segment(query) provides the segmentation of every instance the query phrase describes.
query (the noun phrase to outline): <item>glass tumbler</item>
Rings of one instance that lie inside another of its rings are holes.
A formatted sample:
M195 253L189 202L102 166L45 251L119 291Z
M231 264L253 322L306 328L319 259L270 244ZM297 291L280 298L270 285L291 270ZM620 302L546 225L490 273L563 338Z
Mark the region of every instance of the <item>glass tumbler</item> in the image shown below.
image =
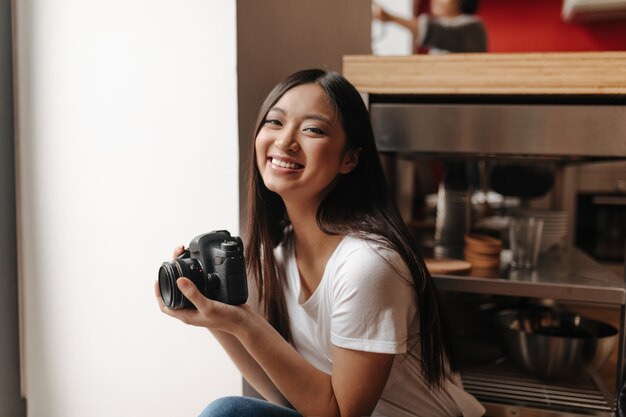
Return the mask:
M512 218L509 227L509 233L511 253L511 266L515 268L523 268L530 269L536 267L540 248L543 228L543 220L535 217L521 217L517 218Z

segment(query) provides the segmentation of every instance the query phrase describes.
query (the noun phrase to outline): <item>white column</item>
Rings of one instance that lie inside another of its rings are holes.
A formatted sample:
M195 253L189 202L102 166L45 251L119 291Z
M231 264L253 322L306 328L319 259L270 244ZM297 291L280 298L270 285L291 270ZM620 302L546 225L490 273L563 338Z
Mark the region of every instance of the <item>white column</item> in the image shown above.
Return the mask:
M227 229L238 234L238 147L236 59L236 5L233 1L113 0L27 0L16 2L17 59L19 263L21 280L24 377L29 417L194 416L212 399L241 392L241 377L216 342L203 330L184 325L158 312L152 288L160 263L170 258L173 247L211 229Z

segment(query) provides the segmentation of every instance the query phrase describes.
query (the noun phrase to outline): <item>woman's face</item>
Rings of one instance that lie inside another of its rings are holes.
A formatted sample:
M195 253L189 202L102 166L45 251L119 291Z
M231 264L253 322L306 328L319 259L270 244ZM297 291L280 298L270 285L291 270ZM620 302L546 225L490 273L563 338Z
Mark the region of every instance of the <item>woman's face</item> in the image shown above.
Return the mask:
M321 87L316 84L303 84L288 90L269 111L255 140L256 162L265 185L268 189L280 195L286 202L290 200L318 205L339 174L349 173L356 165L356 152L345 150L346 138L338 115Z
M431 14L436 17L453 17L460 14L459 4L459 0L431 0L430 7Z

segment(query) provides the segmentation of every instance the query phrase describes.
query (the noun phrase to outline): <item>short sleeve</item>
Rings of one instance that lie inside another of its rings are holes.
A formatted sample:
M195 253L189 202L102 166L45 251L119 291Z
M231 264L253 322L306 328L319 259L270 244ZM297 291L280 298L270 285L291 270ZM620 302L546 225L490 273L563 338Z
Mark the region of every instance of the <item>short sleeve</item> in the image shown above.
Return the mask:
M331 318L331 342L338 347L372 352L396 354L406 352L409 329L416 314L414 289L411 285L407 267L398 254L376 246L364 246L348 255L338 270L333 283L332 294L333 300Z

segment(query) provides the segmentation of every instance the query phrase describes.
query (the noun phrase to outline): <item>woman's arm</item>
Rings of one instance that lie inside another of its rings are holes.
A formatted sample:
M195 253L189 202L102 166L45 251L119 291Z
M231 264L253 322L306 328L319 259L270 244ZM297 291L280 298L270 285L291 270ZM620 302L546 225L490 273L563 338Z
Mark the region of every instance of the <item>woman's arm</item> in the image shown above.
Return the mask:
M289 345L266 321L243 330L239 336L243 345L264 369L277 387L296 409L303 415L332 416L366 416L371 414L380 396L388 378L395 355L374 353L345 349L333 346L332 353L333 361L332 376L314 367Z
M268 401L285 406L290 406L290 404L276 387L266 373L250 355L238 340L230 334L219 331L210 331L222 346L248 383L260 394Z
M411 31L414 38L418 36L419 18L415 17L408 19L392 14L388 12L380 6L373 4L372 7L372 15L375 20L379 20L382 22L391 22L399 25Z
M177 318L188 324L205 327L215 331L227 333L240 343L250 356L265 372L267 376L290 403L302 414L306 416L314 415L328 417L338 416L345 417L370 415L374 408L385 385L393 363L394 355L388 354L371 353L333 347L333 365L332 376L317 369L305 359L262 317L257 314L248 306L232 306L206 299L190 281L182 277L178 282L179 287L185 296L196 306L198 310L169 310L163 307L165 313Z

